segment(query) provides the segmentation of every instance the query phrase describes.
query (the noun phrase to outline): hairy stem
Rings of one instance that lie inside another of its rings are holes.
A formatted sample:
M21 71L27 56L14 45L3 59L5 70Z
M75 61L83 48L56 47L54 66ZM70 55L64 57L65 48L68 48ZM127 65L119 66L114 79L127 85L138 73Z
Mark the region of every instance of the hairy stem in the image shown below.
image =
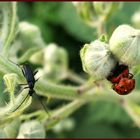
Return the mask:
M72 71L69 70L67 73L67 78L74 82L81 84L83 84L87 81L84 79L83 78Z
M63 107L59 109L54 111L54 113L52 113L51 118L52 119L47 119L45 125L47 129L53 128L51 127L56 124L58 122L69 116L78 109L86 103L86 102L82 100L83 101L79 100L76 100L72 102L67 105L66 105Z
M0 120L6 119L6 117L10 117L10 115L16 115L15 110L16 112L17 108L20 108L18 107L22 105L21 104L26 98L28 94L28 90L24 90L20 93L19 94L16 98L14 104L13 103L13 102L8 103L5 107L1 107L0 110L1 114L0 112ZM31 99L30 102L31 104Z
M133 107L129 104L127 100L122 100L122 104L121 104L124 109L134 122L137 127L140 128L140 117L137 113L136 115L136 111L135 113Z
M105 24L103 19L101 18L100 18L97 25L97 34L99 38L101 35L102 34L106 33L105 32Z
M16 6L16 2L12 2L14 3L11 3L11 13L8 11L7 13L5 9L2 11L4 11L4 15L5 21L4 19L6 26L7 24L7 28L5 25L5 28L4 28L6 32L7 33L3 33L6 34L7 38L5 38L5 40L3 48L3 54L4 56L8 56L9 48L12 41L15 36L15 31L17 19L16 18L16 10L17 12ZM11 14L11 18L10 16L9 14Z
M34 53L41 50L41 48L34 47L36 48L31 48L26 51L18 60L19 63L23 63L27 61Z
M26 114L25 114L21 116L20 117L21 120L23 121L27 120L26 121L31 119L31 118L43 115L43 117L45 113L46 115L46 112L41 110L37 111L36 111L32 113Z
M68 86L64 85L58 85L51 83L47 82L47 81L41 79L41 77L37 83L36 82L35 88L36 92L41 95L44 96L61 99L71 100L82 99L89 101L98 100L115 101L117 101L121 97L116 94L112 94L112 91L107 89L104 89L100 91L95 92L93 87L93 91L91 91L89 95L89 93L86 94L86 90L84 94L79 95L78 92L79 87ZM16 73L19 77L18 79L20 84L24 83L26 84L25 78L24 77L19 67L16 65L12 63L8 60L1 56L0 57L0 66L1 64L0 70L3 74L10 73ZM122 98L127 98L133 100L131 101L139 102L140 94L137 94L137 92L139 91L132 91L134 92L133 95L131 95L123 97ZM90 94L93 93L95 94ZM135 92L136 94L134 94Z

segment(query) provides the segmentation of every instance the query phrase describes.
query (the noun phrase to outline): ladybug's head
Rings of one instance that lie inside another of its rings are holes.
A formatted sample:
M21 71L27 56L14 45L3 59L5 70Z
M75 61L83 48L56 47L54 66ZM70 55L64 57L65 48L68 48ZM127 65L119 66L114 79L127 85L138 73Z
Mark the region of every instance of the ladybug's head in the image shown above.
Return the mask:
M118 94L123 95L129 94L134 88L135 86L135 80L133 79L126 78L122 78L118 84L114 84L113 86L113 90L115 90Z
M129 76L129 71L128 67L124 65L121 65L116 68L118 69L114 69L116 70L112 72L107 78L107 80L111 81L113 83L119 83L119 81L123 78L128 78Z

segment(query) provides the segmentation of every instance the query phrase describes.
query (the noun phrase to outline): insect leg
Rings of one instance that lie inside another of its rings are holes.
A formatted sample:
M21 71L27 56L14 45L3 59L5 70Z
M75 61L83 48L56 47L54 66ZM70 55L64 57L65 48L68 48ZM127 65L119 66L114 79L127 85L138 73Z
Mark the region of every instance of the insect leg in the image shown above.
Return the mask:
M29 88L29 86L25 87L23 89Z
M36 82L40 79L39 78L34 81Z
M21 103L14 111L14 112L21 107L21 106L25 101L29 95L27 93L27 95Z
M23 70L20 66L19 64L15 63L9 59L8 59L10 62L16 65L21 69L24 76L25 78L25 74Z
M9 59L8 59L10 62L18 66L19 68L20 66L20 65L14 62Z
M25 76L23 69L20 67L20 65L14 62L9 59L8 59L10 62L16 65L21 69L24 76Z
M40 97L40 96L37 95L35 91L34 94L35 96L41 104L48 115L50 119L51 116L49 112L47 107L45 106Z
M28 85L26 84L19 84L20 86L24 85Z
M133 74L129 73L129 78L132 79L133 78Z
M26 76L22 68L21 69L24 76L25 78Z
M38 70L37 70L32 74L35 76L37 74Z
M113 91L115 88L115 86L118 84L113 84L112 87Z

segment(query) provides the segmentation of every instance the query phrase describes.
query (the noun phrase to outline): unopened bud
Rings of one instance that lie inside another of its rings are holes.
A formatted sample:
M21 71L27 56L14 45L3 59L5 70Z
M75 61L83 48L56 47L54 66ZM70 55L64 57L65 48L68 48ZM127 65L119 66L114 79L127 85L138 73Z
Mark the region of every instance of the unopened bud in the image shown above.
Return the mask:
M64 48L60 47L59 47L55 44L51 43L53 44L49 44L44 50L44 69L46 73L47 74L51 76L51 75L56 78L61 79L63 79L63 77L67 76L65 75L68 68L68 57L67 52Z
M11 74L5 74L3 78L5 82L8 92L13 93L14 93L15 89L15 88L17 84L18 77L17 74L13 73L9 73Z
M39 30L38 26L31 24L27 22L22 22L19 24L20 38L24 43L25 47L26 45L30 46L28 45L32 46L36 46L41 47L43 44L44 46L44 43L42 39L40 29Z
M128 25L120 25L120 26L116 28L111 37L109 41L110 50L119 61L129 66L132 66L140 64L140 34L140 30L135 29L132 27Z
M132 19L132 22L136 28L140 28L140 11L136 11L138 12L134 13L134 16L133 14L131 21Z
M80 52L80 56L82 61L82 65L85 72L86 72L96 79L103 79L107 77L114 66L115 66L116 62L112 55L111 56L111 52L108 49L109 45L105 43L98 40L95 40L95 41L89 44L85 44L83 48L82 48Z

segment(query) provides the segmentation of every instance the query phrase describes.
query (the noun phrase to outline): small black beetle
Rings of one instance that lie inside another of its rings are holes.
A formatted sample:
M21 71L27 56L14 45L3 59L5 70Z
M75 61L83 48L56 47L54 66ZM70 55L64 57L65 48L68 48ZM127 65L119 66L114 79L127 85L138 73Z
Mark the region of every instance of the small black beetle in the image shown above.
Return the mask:
M27 64L23 65L23 67L21 69L24 76L25 77L28 84L20 84L23 85L29 85L26 87L24 87L24 89L27 88L29 88L29 94L31 97L34 92L35 94L34 87L34 86L36 82L36 81L39 79L35 80L35 77L34 77L38 71L33 72L31 68L28 64Z
M17 64L16 64L19 68L20 67L25 78L26 78L27 84L19 84L22 85L26 85L28 86L24 87L24 89L27 88L29 88L29 93L25 98L20 105L16 110L20 107L27 98L29 94L31 97L33 94L34 92L34 94L37 98L45 110L48 114L50 117L50 115L47 108L46 107L43 103L39 96L37 95L34 89L35 84L38 80L37 78L36 81L34 76L37 74L38 71L33 72L30 66L28 65L30 64L24 64L22 67L22 68ZM11 62L15 64L16 63L12 62L10 59Z

